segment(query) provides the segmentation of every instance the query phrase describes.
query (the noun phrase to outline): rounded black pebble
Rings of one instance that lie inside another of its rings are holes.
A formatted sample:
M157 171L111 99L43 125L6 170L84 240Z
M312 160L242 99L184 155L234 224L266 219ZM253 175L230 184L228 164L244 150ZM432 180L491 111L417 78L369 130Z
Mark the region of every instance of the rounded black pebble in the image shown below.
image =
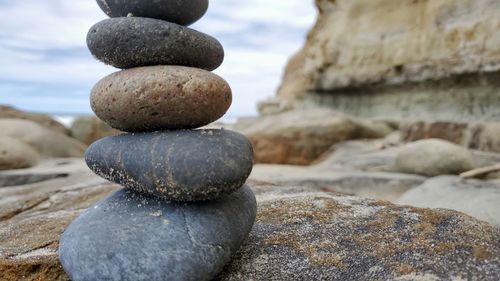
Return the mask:
M159 19L183 25L188 25L200 19L207 11L209 4L208 0L141 0L96 0L99 6L109 17L124 17L131 15L139 17L143 17Z
M97 174L104 178L140 192L151 194L173 201L196 201L213 200L225 194L235 191L243 185L251 172L253 164L253 149L247 138L241 134L227 130L182 130L178 131L166 131L150 133L139 133L125 134L101 139L90 146L86 153L86 163Z
M208 70L214 70L222 64L224 57L224 51L222 45L214 38L208 35L177 24L155 19L132 17L105 19L94 25L89 31L87 37L87 44L90 51L98 60L118 68L124 69L142 66L163 65L179 65L200 68Z
M256 215L256 202L254 194L247 185L237 191L218 200L199 203L173 203L125 189L118 191L86 211L67 228L61 237L59 249L60 259L64 269L73 281L108 280L134 281L139 280L162 281L210 280L220 272L224 266L238 250L251 231Z

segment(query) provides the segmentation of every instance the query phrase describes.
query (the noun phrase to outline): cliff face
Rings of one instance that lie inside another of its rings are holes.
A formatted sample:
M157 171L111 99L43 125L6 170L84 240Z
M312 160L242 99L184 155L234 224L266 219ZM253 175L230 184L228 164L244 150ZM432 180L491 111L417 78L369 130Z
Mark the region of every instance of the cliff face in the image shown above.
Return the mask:
M280 100L296 107L326 105L354 115L369 117L431 117L435 119L477 119L500 120L493 111L500 106L500 73L500 16L500 0L315 0L319 13L318 20L309 34L304 48L290 60L278 95ZM415 106L414 110L407 108Z

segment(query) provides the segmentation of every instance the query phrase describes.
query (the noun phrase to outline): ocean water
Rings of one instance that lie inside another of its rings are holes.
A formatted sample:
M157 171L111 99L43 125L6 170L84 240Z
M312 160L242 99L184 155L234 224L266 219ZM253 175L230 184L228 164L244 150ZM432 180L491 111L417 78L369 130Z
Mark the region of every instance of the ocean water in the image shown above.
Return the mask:
M67 127L70 127L76 118L78 116L71 116L55 115L50 116L59 122Z
M63 115L51 114L50 116L62 124L69 128L77 117L80 116L85 116L83 115ZM227 124L231 124L235 123L238 119L239 118L231 117L223 117L219 120L217 121Z

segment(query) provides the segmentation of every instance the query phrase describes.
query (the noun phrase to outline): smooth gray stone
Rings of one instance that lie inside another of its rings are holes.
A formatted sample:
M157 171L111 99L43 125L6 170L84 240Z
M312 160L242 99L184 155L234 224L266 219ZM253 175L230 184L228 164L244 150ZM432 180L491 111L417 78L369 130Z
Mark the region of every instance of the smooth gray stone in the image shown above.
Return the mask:
M157 198L125 189L118 191L85 212L66 229L61 238L59 252L63 267L73 281L100 280L138 280L165 281L210 280L219 273L240 247L251 231L256 215L256 202L254 194L247 185L239 190L216 201L189 204L168 202Z
M236 190L242 186L250 174L253 166L253 149L247 138L241 134L227 130L183 130L179 131L166 131L150 133L144 133L126 134L102 139L91 145L86 152L86 163L97 174L104 178L129 188L175 201L196 201L211 200Z
M214 38L208 35L177 24L155 19L135 17L105 19L94 25L89 31L87 37L87 44L90 51L98 60L118 68L125 69L142 66L163 65L178 65L213 70L222 64L224 57L224 51L222 45Z
M96 0L101 9L110 17L125 17L131 14L134 16L160 19L171 22L183 25L188 25L200 19L207 11L209 4L209 0L146 0Z

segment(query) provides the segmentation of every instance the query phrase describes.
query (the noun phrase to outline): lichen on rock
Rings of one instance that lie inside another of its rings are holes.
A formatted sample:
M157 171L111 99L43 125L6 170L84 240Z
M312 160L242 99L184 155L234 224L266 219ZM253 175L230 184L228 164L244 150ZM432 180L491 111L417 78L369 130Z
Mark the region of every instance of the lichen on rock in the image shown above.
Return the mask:
M317 192L294 192L285 187L287 195L282 191L257 191L260 208L254 230L247 244L232 263L221 276L221 280L416 280L420 277L432 276L439 280L447 280L458 278L469 280L496 280L500 275L500 229L457 212L445 210L433 210L394 205L387 202L362 199L350 196ZM412 275L415 279L407 279Z

